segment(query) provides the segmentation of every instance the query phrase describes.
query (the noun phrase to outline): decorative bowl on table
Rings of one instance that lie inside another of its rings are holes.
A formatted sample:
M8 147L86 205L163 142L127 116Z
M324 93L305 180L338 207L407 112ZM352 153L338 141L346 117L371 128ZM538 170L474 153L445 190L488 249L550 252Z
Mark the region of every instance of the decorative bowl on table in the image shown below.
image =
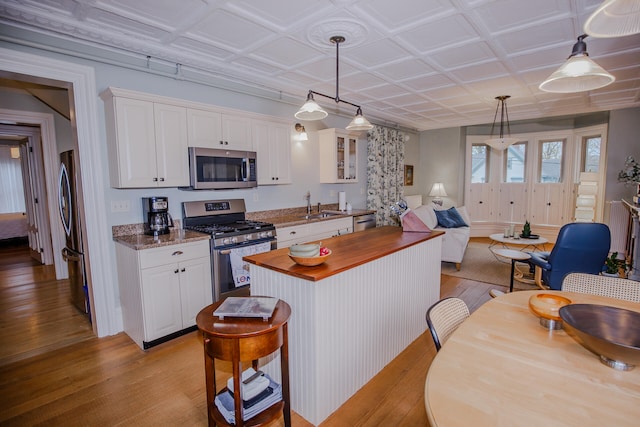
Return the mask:
M617 370L632 370L636 364L640 364L640 313L620 308L593 304L574 304L561 308L559 313L564 323L566 332L584 347L599 356L602 363Z
M529 300L529 306L532 312L540 318L540 324L546 328L553 330L553 329L562 329L562 320L559 314L559 310L563 307L571 304L571 300L565 297L559 295L548 293L537 293L539 294L532 295Z
M324 255L320 255L308 257L304 256L299 256L293 255L290 251L289 257L296 263L300 265L307 266L315 266L319 265L323 263L328 259L332 252L332 251L327 249L326 253Z

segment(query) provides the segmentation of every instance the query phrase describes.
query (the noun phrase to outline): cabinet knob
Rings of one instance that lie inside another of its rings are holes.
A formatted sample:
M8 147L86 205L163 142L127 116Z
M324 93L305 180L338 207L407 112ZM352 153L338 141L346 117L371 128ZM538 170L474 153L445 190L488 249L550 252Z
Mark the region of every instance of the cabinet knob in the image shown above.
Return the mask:
M179 272L179 271L177 268L175 271L174 269L174 274L178 274Z
M551 203L549 202L548 201L547 206L551 206Z
M479 201L479 204L483 204L483 201Z
M157 182L158 180L157 176L156 178L155 176L153 179L154 182Z
M186 268L182 268L181 271L181 272L185 272L186 270Z
M184 253L181 251L174 251L176 252L172 253L172 256L182 255Z
M161 183L162 182L166 180L164 178L160 178Z
M292 231L291 230L290 235L292 235L296 234L296 231Z
M512 201L510 201L510 204L512 205L515 203Z
M220 140L219 143L220 145L224 145L224 141Z

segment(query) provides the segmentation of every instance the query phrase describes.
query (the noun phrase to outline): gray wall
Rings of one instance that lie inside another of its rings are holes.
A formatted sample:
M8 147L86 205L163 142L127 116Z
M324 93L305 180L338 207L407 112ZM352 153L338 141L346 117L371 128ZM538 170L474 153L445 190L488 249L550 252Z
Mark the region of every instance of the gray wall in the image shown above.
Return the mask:
M609 145L607 155L607 163L605 193L605 198L607 201L616 200L623 198L630 199L635 193L632 186L627 186L617 181L619 171L623 169L627 156L632 156L636 161L640 162L640 108L633 108L631 109L615 110L610 112L610 117L608 135Z

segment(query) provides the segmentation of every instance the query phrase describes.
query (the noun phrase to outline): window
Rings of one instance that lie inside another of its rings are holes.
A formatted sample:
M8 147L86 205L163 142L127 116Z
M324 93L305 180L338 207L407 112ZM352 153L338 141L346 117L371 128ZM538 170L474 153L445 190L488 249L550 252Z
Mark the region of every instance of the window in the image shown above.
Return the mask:
M601 136L591 136L582 138L582 155L581 172L599 172L599 168L601 151Z
M0 213L6 213L25 212L25 205L23 184L22 177L22 171L20 159L11 158L10 147L5 145L0 145L0 181L2 184L0 187Z
M472 172L471 183L487 183L489 180L489 156L490 152L489 147L485 144L472 144L472 165L471 163Z
M554 140L552 141L541 141L539 145L540 150L539 157L540 161L539 168L539 183L557 183L562 182L563 172L563 162L564 140Z
M508 147L506 151L506 155L504 158L505 163L504 164L503 178L506 183L512 182L513 183L518 182L520 183L525 182L525 176L526 152L527 142L519 142Z

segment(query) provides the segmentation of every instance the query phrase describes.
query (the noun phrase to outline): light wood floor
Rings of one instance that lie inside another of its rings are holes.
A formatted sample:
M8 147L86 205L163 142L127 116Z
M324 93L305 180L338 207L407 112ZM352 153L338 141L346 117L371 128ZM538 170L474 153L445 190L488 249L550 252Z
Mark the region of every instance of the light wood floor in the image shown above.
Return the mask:
M70 305L66 281L56 281L52 268L34 265L25 250L0 247L0 426L46 425L85 426L154 426L159 425L204 426L207 422L205 399L202 342L198 332L191 333L143 352L124 333L99 339L92 335L91 328ZM321 427L356 426L428 426L423 398L424 380L436 350L427 330L375 377L324 422ZM442 275L441 297L457 296L466 301L472 311L489 299L488 289L503 287ZM230 376L230 366L217 362L217 376L221 381ZM305 427L311 425L294 412L292 425ZM272 423L272 427L284 426L281 419Z

